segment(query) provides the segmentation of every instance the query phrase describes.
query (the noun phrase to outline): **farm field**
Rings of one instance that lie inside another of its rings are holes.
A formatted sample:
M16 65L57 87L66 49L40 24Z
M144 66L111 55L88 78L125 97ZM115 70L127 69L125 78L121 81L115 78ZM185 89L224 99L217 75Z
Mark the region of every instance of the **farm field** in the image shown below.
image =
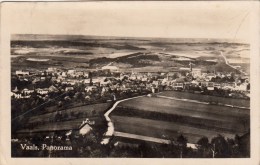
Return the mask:
M236 99L230 98L226 98L214 96L204 95L200 94L196 94L184 92L169 91L165 91L157 95L161 96L176 97L174 98L186 99L195 100L203 102L217 102L223 104L227 104L242 107L250 107L250 100Z
M82 106L70 108L58 111L59 112L61 112L63 114L67 113L69 117L70 115L70 113L73 112L75 114L82 113L86 115L91 117L91 116L100 114L103 115L105 110L109 109L110 103L100 103L102 104L97 104ZM48 113L41 115L34 116L30 117L29 122L30 123L38 122L49 121L54 119L57 112L50 112L52 113Z
M62 131L66 130L77 129L83 121L87 118L91 121L95 121L95 125L103 125L104 120L103 115L104 113L110 105L110 103L103 103L99 104L89 105L83 106L70 108L58 111L62 114L67 114L67 117L62 121L55 121L55 117L57 113L58 112L45 113L45 114L33 116L28 118L26 122L25 121L24 126L20 131L19 129L18 133L22 133L26 132L30 133L35 132L56 131ZM30 128L33 126L33 129ZM74 116L72 114L73 112Z
M32 132L44 132L49 131L47 132L56 131L61 131L74 129L78 129L83 120L86 120L82 118L81 118L79 119L78 119L62 122L49 123L47 124L36 126L32 129L24 129L17 131L17 133Z
M249 120L250 110L223 106L204 104L156 97L144 97L140 98L134 99L120 103L116 109L110 114L115 127L115 131L160 138L166 137L167 138L175 138L182 134L188 138L188 142L195 143L204 136L208 137L210 139L220 134L228 138L234 138L236 134L241 136L247 132L249 128L250 118Z
M214 105L209 105L190 102L175 100L168 99L164 98L152 97L151 98L147 97L143 97L141 98L129 100L119 104L120 106L127 107L132 107L136 109L147 111L151 111L160 112L164 113L171 114L185 115L195 117L209 119L214 120L229 121L233 119L235 120L237 117L244 116L249 116L250 111L248 110L229 107Z
M215 131L202 129L198 128L194 128L193 126L186 126L170 122L159 121L147 119L131 117L132 118L120 116L113 116L112 119L114 121L115 125L115 131L122 132L124 132L132 134L148 136L158 138L167 139L172 138L176 140L178 136L182 134L184 136L188 139L188 142L192 143L196 143L202 136L206 136L210 139L220 134L228 138L234 138L235 134L230 133L226 133Z

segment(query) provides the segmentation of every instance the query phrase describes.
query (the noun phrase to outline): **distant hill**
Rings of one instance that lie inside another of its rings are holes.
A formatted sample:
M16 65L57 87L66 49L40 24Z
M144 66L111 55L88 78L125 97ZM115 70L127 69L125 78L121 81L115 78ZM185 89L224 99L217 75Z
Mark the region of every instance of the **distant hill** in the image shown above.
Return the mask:
M221 39L213 38L174 38L146 37L136 37L108 36L102 36L82 35L60 35L42 34L15 34L11 36L11 40L23 40L21 41L28 40L34 40L32 41L41 40L94 40L92 39L101 40L107 40L111 39L116 40L130 40L147 41L160 42L179 43L222 43L226 42L227 43L231 43L248 44L241 40L227 39L219 38Z

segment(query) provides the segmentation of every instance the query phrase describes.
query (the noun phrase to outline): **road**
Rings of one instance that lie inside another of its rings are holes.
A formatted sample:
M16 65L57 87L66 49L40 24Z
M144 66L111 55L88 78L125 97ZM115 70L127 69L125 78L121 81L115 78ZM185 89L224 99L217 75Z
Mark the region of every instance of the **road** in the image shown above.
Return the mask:
M101 144L108 144L110 140L111 136L112 137L114 133L114 125L110 118L109 119L109 114L115 109L118 104L124 101L125 101L141 97L145 97L143 96L136 96L138 97L134 97L121 100L117 101L104 115L105 118L107 122L107 127L108 125L107 131L104 136L104 137L101 142Z
M240 72L244 74L248 74L244 72L229 64L229 63L226 57L223 53L224 52L220 51L221 55L224 59L226 64L227 65L234 69L239 71Z

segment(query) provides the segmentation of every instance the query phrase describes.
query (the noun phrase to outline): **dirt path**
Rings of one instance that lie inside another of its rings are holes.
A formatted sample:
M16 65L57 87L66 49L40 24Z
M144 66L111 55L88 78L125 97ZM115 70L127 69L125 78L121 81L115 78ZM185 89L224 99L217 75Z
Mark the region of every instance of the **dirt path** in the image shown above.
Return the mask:
M244 74L246 74L246 73L242 71L231 65L229 63L227 60L226 55L225 57L222 51L220 51L221 55L224 59L226 64L227 65L234 69L239 71L240 72Z
M101 142L101 144L108 144L110 140L110 139L114 133L114 125L110 118L109 119L109 114L115 109L118 104L124 101L125 101L141 97L145 97L143 96L136 96L138 97L134 97L121 100L117 101L104 115L105 118L107 122L107 127L108 125L107 131L104 136L104 137Z

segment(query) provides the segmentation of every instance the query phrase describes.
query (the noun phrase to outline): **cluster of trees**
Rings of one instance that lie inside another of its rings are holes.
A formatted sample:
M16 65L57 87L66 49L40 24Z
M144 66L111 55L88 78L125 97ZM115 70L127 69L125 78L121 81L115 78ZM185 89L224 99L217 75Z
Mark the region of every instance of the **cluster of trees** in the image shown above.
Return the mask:
M197 149L193 149L187 146L188 141L187 138L182 135L179 136L169 144L159 144L148 142L142 141L136 142L131 144L131 140L128 139L127 145L123 145L115 146L113 142L107 145L101 145L100 143L101 135L92 132L85 136L79 135L77 133L73 132L68 141L65 135L60 138L56 137L49 139L42 138L45 136L39 136L35 135L29 142L34 144L39 145L44 142L44 144L65 145L72 146L73 150L71 151L52 151L50 156L50 153L46 151L42 152L41 151L32 153L29 151L19 151L20 145L19 147L16 143L12 143L12 156L35 156L37 153L37 156L44 157L48 156L55 157L95 157L93 158L102 157L110 157L155 158L222 158L235 158L250 157L250 152L248 148L249 144L249 137L247 142L242 140L242 137L236 136L235 139L225 139L223 136L219 135L211 139L211 142L206 136L199 139L197 143ZM115 143L118 140L114 140ZM27 141L28 144L28 138Z
M231 75L231 77L226 77L226 76L222 78L218 76L217 75L214 79L214 76L211 80L212 82L225 83L231 82L235 82L235 80L234 75Z
M176 138L176 140L172 139L172 143L168 144L158 144L146 142L140 142L138 147L133 146L133 147L129 146L113 147L110 151L110 157L130 157L153 158L158 157L181 158L233 158L250 157L250 152L248 148L250 144L249 143L249 137L246 142L242 140L242 137L236 136L235 139L226 139L223 136L219 135L211 139L211 142L207 137L203 137L197 141L197 149L193 149L187 146L187 142L188 142L187 138L181 135Z
M246 141L242 140L242 138L237 135L236 135L234 139L225 139L223 136L219 135L218 136L211 139L211 141L210 143L207 137L203 137L197 142L198 146L198 150L199 156L204 157L222 158L226 158L233 157L233 158L238 157L248 157L250 156L249 147L250 146L249 141L249 137ZM249 136L247 133L246 136Z

